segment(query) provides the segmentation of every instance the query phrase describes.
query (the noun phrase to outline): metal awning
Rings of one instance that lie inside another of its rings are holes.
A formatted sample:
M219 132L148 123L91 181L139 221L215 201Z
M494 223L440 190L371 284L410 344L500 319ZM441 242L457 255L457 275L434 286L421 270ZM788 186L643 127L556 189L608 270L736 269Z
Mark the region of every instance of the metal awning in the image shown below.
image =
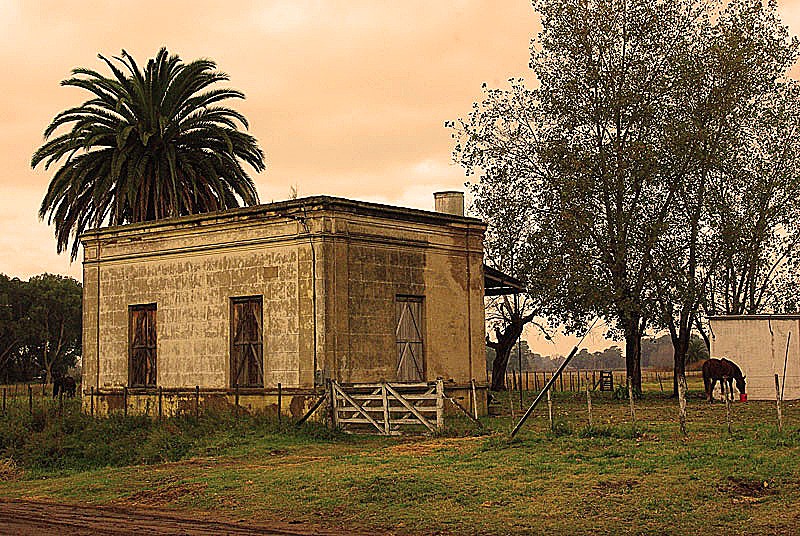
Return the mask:
M484 271L484 280L485 296L492 296L516 294L524 292L524 288L521 281L498 270L484 263L483 267Z

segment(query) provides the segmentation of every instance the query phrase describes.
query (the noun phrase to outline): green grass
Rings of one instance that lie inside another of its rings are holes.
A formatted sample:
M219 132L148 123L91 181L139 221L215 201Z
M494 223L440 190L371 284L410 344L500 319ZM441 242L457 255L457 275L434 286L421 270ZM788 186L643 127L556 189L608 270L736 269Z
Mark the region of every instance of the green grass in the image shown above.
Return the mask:
M0 422L0 458L12 458L20 472L0 486L0 495L102 504L148 505L186 510L211 510L231 518L274 519L403 533L504 534L512 533L593 534L645 533L681 534L720 530L729 534L795 532L800 520L800 405L784 403L785 431L776 433L774 402L733 403L733 434L728 435L723 404L707 405L695 390L688 404L688 439L678 433L676 402L651 391L636 403L637 426L632 425L627 401L615 401L607 394L593 397L593 428L589 428L584 394L557 393L553 401L558 430L550 431L546 403L541 404L516 440L507 438L512 425L510 398L502 395L500 405L507 415L483 419L483 433L466 420L450 419L448 437L389 438L335 434L315 425L298 430L254 416L235 421L224 415L156 422L132 418L93 419L73 415L62 419L52 414L43 428L19 416ZM19 435L20 425L29 435Z

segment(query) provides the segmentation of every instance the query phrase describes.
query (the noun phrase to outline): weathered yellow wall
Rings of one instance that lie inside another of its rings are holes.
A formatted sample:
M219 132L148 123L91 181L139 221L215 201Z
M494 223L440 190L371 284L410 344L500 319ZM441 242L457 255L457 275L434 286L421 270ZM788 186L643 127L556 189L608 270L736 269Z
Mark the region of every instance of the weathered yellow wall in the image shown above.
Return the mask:
M479 375L484 363L484 327L482 251L482 227L446 226L349 215L336 215L332 223L334 234L325 244L327 259L325 284L328 289L326 323L331 346L323 364L333 377L345 382L396 381L397 352L395 335L396 321L396 299L398 295L423 296L425 372L427 381L440 377L463 383Z
M788 353L784 399L800 399L800 319L787 319L741 318L711 319L713 337L711 343L711 356L718 358L725 357L739 365L746 377L746 388L749 400L774 400L776 393L773 375L778 374L782 381L788 341Z
M413 211L393 213L351 202L345 208L310 202L304 215L310 235L295 215L287 218L285 210L270 210L270 206L169 220L149 225L124 226L84 235L84 389L120 387L128 382L128 306L156 302L158 384L164 387L224 388L229 386L230 297L263 295L265 386L312 388L314 380L314 331L311 239L316 253L317 369L342 382L392 381L396 379L395 302L397 294L424 295L426 379L442 378L462 384L484 376L484 329L482 252L483 225L471 219L433 217ZM99 371L97 367L98 269L99 273Z
M240 296L263 295L265 386L299 385L302 371L310 377L310 367L301 365L298 323L305 303L300 294L310 278L302 275L310 271L308 244L297 240L297 222L282 222L251 227L230 225L208 231L192 228L164 233L143 233L140 240L101 240L100 289L100 356L99 385L96 376L96 344L90 343L96 336L96 265L88 258L83 272L87 282L84 314L86 323L84 361L86 369L86 388L124 386L128 380L128 306L136 304L157 303L157 362L158 384L165 387L200 386L221 388L229 386L230 298Z

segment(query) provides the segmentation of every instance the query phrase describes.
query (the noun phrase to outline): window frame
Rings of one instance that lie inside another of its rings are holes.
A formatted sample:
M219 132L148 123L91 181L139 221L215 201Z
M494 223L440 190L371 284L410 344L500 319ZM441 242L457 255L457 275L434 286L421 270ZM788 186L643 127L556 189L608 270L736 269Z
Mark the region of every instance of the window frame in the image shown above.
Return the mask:
M229 384L231 388L265 388L264 345L264 324L263 295L250 295L248 296L238 296L229 298L230 308L229 331ZM236 317L235 310L237 305L254 302L258 304L259 316L257 320L258 326L258 340L237 342L236 339L236 327L235 323ZM238 357L241 358L237 351L237 346L253 345L251 344L258 344L258 354L257 359L260 360L260 383L238 384L238 378L241 374L241 369L237 370L237 363L233 360Z
M133 304L128 306L128 386L136 388L147 388L156 387L158 382L158 340L157 303L153 303ZM136 350L140 350L143 349L148 353L152 352L152 371L150 377L154 380L150 384L146 376L143 382L134 381L140 379L135 377L138 367L134 367L134 362ZM152 325L147 324L145 329L152 329L153 337L152 345L146 340L144 345L136 346L136 318L138 312L145 312L149 317L152 312Z
M395 319L394 323L395 341L395 359L394 366L396 381L412 383L426 381L427 375L427 365L426 346L425 342L426 336L426 318L425 295L396 294L395 299ZM419 336L419 341L408 341L401 339L399 334L401 317L399 307L403 303L419 303L419 318L414 319L414 325ZM415 361L415 368L420 377L416 379L401 379L400 375L402 363L401 356L409 349L404 349L402 355L400 346L401 344L412 345L419 345L419 356L414 356L412 347L412 358L418 357L420 362Z

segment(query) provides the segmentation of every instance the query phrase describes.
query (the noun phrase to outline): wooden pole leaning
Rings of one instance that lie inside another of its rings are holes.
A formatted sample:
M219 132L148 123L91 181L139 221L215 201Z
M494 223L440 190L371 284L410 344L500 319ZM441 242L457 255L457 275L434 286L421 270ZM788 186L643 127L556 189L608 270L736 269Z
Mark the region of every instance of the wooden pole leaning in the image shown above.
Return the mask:
M534 410L546 392L549 393L550 388L555 382L572 359L576 354L578 350L578 346L575 346L556 372L545 385L542 390L514 428L511 433L512 439L517 434Z

